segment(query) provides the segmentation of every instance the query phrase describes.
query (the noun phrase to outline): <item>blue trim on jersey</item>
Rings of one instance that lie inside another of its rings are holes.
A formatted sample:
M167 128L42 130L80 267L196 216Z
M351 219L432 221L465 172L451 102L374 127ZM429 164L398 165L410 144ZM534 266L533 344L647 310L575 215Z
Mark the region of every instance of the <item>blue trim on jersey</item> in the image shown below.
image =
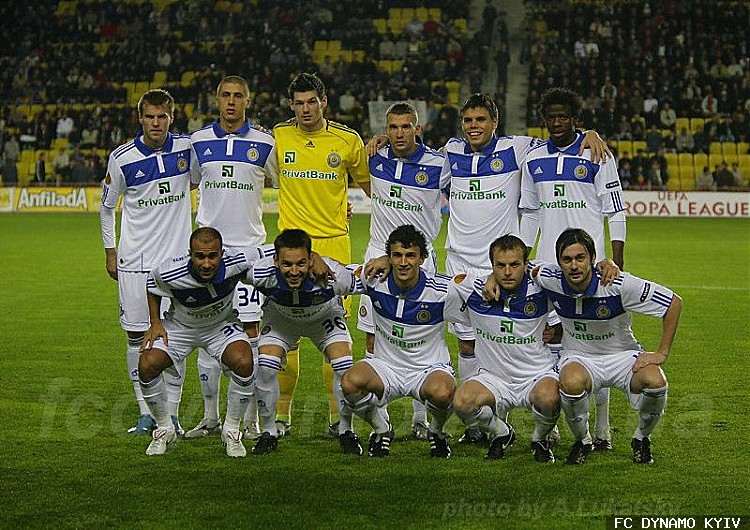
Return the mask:
M234 290L242 275L243 274L239 274L223 279L224 271L222 271L222 281L216 282L218 275L212 280L213 288L217 296L213 296L207 287L189 288L182 289L170 288L175 299L182 305L188 308L197 308L204 307L232 295ZM201 280L191 272L194 278L199 281Z
M535 159L528 161L528 170L532 177L535 183L546 182L551 182L568 181L585 183L593 185L595 177L599 170L600 166L590 161L580 157L575 158L567 157L563 159L563 164L562 173L558 174L557 170L558 156Z
M473 152L470 151L466 154L447 152L451 168L451 176L454 178L475 178L479 176L492 176L505 174L515 171L519 169L514 150L512 146L499 151L494 151L498 138L494 137L492 141L481 151L482 156L479 161L476 174L472 172ZM497 164L496 160L501 161L502 165L498 170L492 168L492 164Z
M229 134L242 135L246 134L250 129L250 124L249 120L246 120L242 127L236 131L230 132L225 131L220 125L217 119L211 126L215 135L219 138L227 137Z
M545 290L546 295L552 300L557 314L561 317L571 319L599 321L603 321L610 320L623 314L626 312L622 305L622 301L620 295L604 296L597 297L591 296L587 296L576 298L571 298L567 295L553 291ZM582 308L581 312L576 312L576 302L578 298L582 301Z
M374 311L386 319L395 322L411 325L434 325L439 324L444 321L443 314L444 306L444 302L429 302L410 299L404 299L404 303L402 316L398 317L396 312L399 300L404 298L393 294L389 294L368 287L367 293L371 298Z
M165 152L171 152L174 143L173 139L174 135L168 132L166 138L165 144L157 149L153 149L143 142L143 132L140 132L133 140L135 146L141 153L145 157L149 156L159 151Z
M586 289L583 293L573 290L571 286L567 282L562 275L561 283L564 294L570 297L577 297L581 296L588 297L594 297L595 294L600 282L598 273L592 268L595 266L591 263L592 271L592 277L590 282Z
M310 307L323 304L337 297L337 296L332 288L319 288L310 278L306 278L298 289L291 289L281 273L279 268L274 267L274 271L278 285L270 288L268 287L256 286L256 289L279 305L287 307ZM299 302L294 302L295 291Z
M232 155L226 155L226 145L227 143L225 139L218 139L194 141L193 144L200 166L211 162L226 162L247 163L260 167L264 167L271 152L272 146L268 144L254 140L239 138L235 138Z
M509 299L509 310L505 311L505 303L501 302L486 303L482 298L475 290L467 300L467 307L476 313L482 315L488 315L517 320L525 320L541 318L548 313L547 295L544 291L529 295L514 296Z
M157 180L167 179L186 174L189 170L192 156L190 149L180 150L181 151L170 152L164 151L161 156L164 167L164 173L160 172L158 164L157 157L153 156L134 161L121 167L125 182L128 187L132 187L147 184ZM165 193L170 193L167 189ZM152 154L157 151L151 151Z
M419 140L416 151L403 159L405 162L402 166L402 173L399 179L394 178L398 159L394 154L391 147L387 148L387 156L378 153L369 159L369 168L371 177L405 186L409 186L419 189L439 189L442 165L433 165L420 162L428 150ZM427 182L418 182L416 178L417 174L424 174L427 178ZM378 169L379 165L383 169Z

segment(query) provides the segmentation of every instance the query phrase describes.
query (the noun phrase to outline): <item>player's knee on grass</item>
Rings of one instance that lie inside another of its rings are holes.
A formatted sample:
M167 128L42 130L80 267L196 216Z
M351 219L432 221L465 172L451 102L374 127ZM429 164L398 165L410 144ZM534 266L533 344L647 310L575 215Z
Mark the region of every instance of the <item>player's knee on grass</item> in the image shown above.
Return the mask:
M551 415L559 411L560 405L559 385L553 378L545 378L537 383L531 393L530 400L533 406L541 413L547 415Z
M561 391L566 394L571 395L578 395L591 390L591 386L592 382L588 372L583 365L575 362L571 362L563 367L560 372L559 385Z
M646 389L656 389L664 387L667 383L665 374L659 365L647 365L636 372L631 380L630 386L632 393L639 393Z
M171 361L166 352L159 349L152 348L145 351L140 355L138 366L140 379L145 382L151 381L157 378L166 368L172 364Z

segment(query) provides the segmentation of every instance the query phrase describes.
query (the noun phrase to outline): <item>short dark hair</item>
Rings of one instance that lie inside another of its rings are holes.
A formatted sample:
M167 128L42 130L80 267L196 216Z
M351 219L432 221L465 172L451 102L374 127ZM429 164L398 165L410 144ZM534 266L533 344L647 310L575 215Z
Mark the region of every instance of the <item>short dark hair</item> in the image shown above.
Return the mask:
M230 75L225 77L221 80L217 86L216 92L217 96L218 96L222 86L226 83L238 84L243 86L243 91L245 96L248 97L250 96L250 89L247 80L240 76L236 75Z
M146 104L157 106L165 106L170 117L174 117L174 106L175 104L174 99L170 93L163 89L151 89L144 93L140 98L137 105L139 117L143 117L143 111Z
M568 228L561 233L556 242L556 258L559 262L562 254L565 249L570 246L579 243L585 247L589 254L592 262L595 260L596 256L595 244L591 236L584 229L578 228Z
M568 108L572 118L579 118L581 110L581 100L579 94L570 89L562 87L553 87L548 89L542 94L538 108L539 115L544 119L548 107L556 104L564 106Z
M426 239L423 233L410 224L401 225L391 232L386 242L385 248L386 252L389 256L393 245L400 243L402 247L406 248L414 246L418 247L420 251L420 257L426 258L428 256Z
M469 96L460 109L461 117L468 110L474 108L483 108L487 109L492 119L497 121L499 118L499 111L497 105L490 95L483 93L475 93Z
M191 234L189 241L191 250L194 241L200 241L206 243L216 240L218 240L221 248L223 245L223 241L221 233L215 228L206 226L195 229Z
M278 256L282 248L304 248L307 252L308 256L312 251L312 244L310 236L303 230L299 229L285 229L274 239L274 246L277 257Z
M414 116L415 120L415 126L417 125L419 119L417 109L413 105L405 101L392 104L386 111L386 118L391 115L410 115Z
M302 92L315 91L318 97L322 100L326 95L326 87L322 80L315 73L305 73L303 72L296 76L290 84L288 88L288 96L293 101L295 92Z
M491 244L489 250L489 257L491 264L493 261L493 255L497 250L504 251L514 250L520 247L523 251L523 257L524 261L527 261L529 256L530 250L520 238L512 234L506 234L495 239Z

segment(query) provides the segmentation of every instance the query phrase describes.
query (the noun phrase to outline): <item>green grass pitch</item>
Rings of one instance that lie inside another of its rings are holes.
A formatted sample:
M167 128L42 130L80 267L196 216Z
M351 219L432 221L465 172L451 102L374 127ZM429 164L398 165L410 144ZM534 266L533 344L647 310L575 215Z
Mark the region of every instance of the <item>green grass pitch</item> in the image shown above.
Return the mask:
M0 355L0 527L133 528L245 527L250 528L604 528L606 515L737 515L750 513L748 370L750 234L746 220L629 218L626 270L669 286L684 298L684 311L672 355L665 368L671 386L666 415L653 436L655 466L633 466L628 443L637 419L619 392L612 392L613 453L592 455L585 466L572 468L561 464L571 442L571 435L561 419L562 445L557 447L558 462L548 467L534 463L528 448L532 420L526 410L510 413L519 438L504 461L484 461L484 448L459 446L456 440L462 429L455 416L449 423L454 457L446 461L430 460L428 444L409 439L410 403L403 399L390 407L398 438L388 459L352 458L340 453L337 441L326 438L326 408L320 367L322 358L308 342L303 343L302 372L295 402L293 435L272 455L234 460L226 458L218 437L181 442L163 458L145 457L147 438L124 435L138 414L125 371L124 336L117 322L116 284L106 276L97 216L81 214L0 214L5 279L0 284L2 351ZM181 414L183 426L190 427L200 418L202 406L194 361L190 361ZM636 317L635 334L648 349L656 346L661 326L659 320ZM353 256L360 258L365 250L369 218L358 214L352 221ZM363 339L351 319L355 358L362 357ZM358 420L355 426L365 441L370 430ZM275 234L275 217L268 215L269 236ZM456 341L449 336L451 350L455 356Z

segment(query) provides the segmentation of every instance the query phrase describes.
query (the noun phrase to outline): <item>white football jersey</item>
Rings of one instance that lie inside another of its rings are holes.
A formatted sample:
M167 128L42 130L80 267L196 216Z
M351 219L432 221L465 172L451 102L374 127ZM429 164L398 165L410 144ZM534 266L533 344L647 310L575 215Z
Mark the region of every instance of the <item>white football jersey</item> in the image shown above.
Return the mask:
M470 327L476 336L475 355L479 366L507 383L521 383L555 367L556 359L544 343L542 337L550 307L547 297L543 290L535 284L527 274L517 292L511 294L501 289L501 301L490 303L483 301L482 290L488 276L459 275L450 283L445 315L446 319Z
M630 350L643 350L632 331L632 317L629 311L662 318L671 304L674 294L670 289L624 272L610 285L602 287L598 274L594 273L591 283L585 293L578 293L572 290L564 279L562 270L556 265L546 263L541 266L536 277L536 283L544 289L562 323L563 329L562 345L564 350L569 350L592 354L615 354Z
M240 247L263 244L267 236L262 219L262 196L265 178L276 179L278 171L274 140L270 133L259 130L248 122L236 132L227 133L216 122L191 134L191 141L200 166L201 178L198 213L195 220L199 226L210 226L220 231L226 247Z
M445 145L451 172L450 195L450 213L446 243L448 253L462 259L467 266L478 269L487 269L489 244L496 238L506 234L520 235L519 222L520 170L529 148L540 140L525 136L494 137L487 146L479 152L473 152L467 141L461 138L453 138Z
M214 278L209 282L202 281L196 273L189 255L168 259L151 271L148 276L147 285L148 291L158 296L170 298L172 303L169 312L173 319L188 327L197 327L212 326L228 319L234 311L232 302L235 288L238 282L245 277L252 264L264 256L264 248L254 247L242 250L227 250L222 258L219 270ZM268 246L265 251L273 254L273 246Z
M404 292L396 285L391 273L385 283L375 279L365 282L366 292L371 298L373 307L375 332L374 357L383 360L395 369L418 370L440 363L450 364L450 356L445 340L443 312L448 289L448 277L440 275L429 277L420 269L420 277L417 283L411 290Z
M113 150L109 157L107 175L102 186L102 207L114 209L121 194L123 198L117 261L118 270L128 272L147 272L167 258L183 254L188 247L192 229L190 193L191 182L197 184L200 178L197 164L188 136L168 133L167 141L161 149L153 150L143 143L142 134Z
M591 162L591 152L587 149L581 157L577 154L584 137L579 134L575 142L562 151L555 147L551 140L534 148L528 153L526 161L522 166L521 208L540 210L540 238L537 246L536 259L552 263L556 263L555 246L557 238L566 228L582 228L590 234L594 241L598 260L606 258L605 247L604 218L624 210L622 191L616 165L612 160L603 165Z
M265 258L257 262L248 272L243 282L251 284L266 297L264 305L273 304L276 310L286 318L303 324L310 321L315 321L320 314L330 310L333 305L341 305L340 295L359 294L363 292L363 286L354 272L331 258L322 257L336 276L335 280L323 284L315 283L309 278L305 280L300 288L294 290L290 288L271 258ZM306 334L300 330L301 335Z
M446 157L437 151L427 147L418 139L417 150L406 158L396 158L389 144L368 160L371 178L371 194L372 212L370 224L370 241L368 250L378 255L384 254L386 241L393 230L402 225L411 224L424 234L427 241L432 242L438 236L442 221L440 209L441 197L441 190L450 184L450 172Z

